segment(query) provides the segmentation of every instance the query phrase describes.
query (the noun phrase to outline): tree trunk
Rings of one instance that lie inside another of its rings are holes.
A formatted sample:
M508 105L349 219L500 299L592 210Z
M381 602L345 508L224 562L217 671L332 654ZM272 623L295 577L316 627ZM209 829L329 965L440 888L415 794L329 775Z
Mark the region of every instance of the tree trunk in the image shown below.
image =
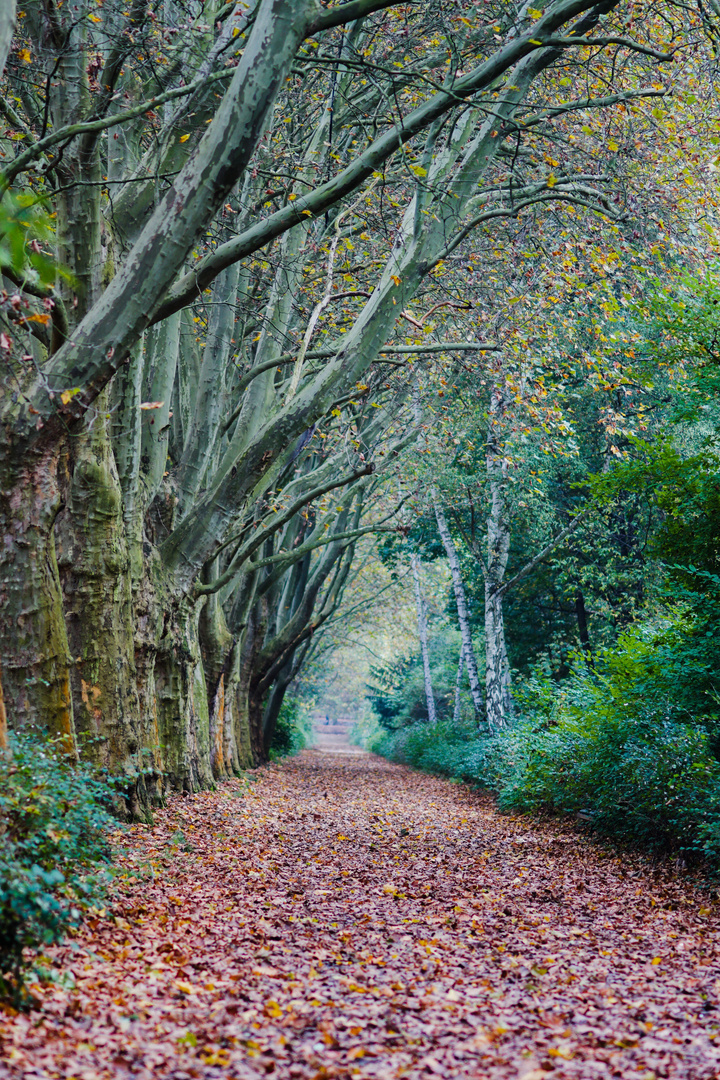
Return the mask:
M575 609L578 626L578 632L582 648L588 662L592 663L592 654L588 629L587 614L582 590L578 589L575 600Z
M216 593L207 597L200 613L199 624L199 634L208 698L212 773L216 779L223 779L236 770L233 733L225 730L226 713L225 700L226 681L232 656L234 641L226 625L223 613ZM212 571L212 577L216 576L216 567ZM206 574L206 579L211 581L211 574Z
M14 462L8 447L0 444L0 596L0 662L7 714L13 730L27 727L48 728L52 734L65 736L69 749L74 751L74 728L70 681L71 660L62 608L62 597L57 565L53 528L60 504L58 481L58 449L45 447L24 454L19 464Z
M432 724L437 723L437 718L434 695L432 686L427 634L427 617L426 606L421 591L419 569L419 556L414 552L411 557L411 563L413 575L418 619L418 629L421 646L428 717L428 721Z
M444 546L450 567L452 577L465 661L475 714L476 722L480 722L484 711L484 707L468 614L466 596L456 549L436 490L433 489L432 496L439 533Z
M198 633L199 605L183 600L166 614L165 632L155 662L155 681L160 739L164 750L165 788L190 792L213 786L208 700Z
M508 464L504 451L502 428L507 402L507 393L501 373L491 393L486 452L486 466L490 500L490 509L487 521L487 564L485 568L485 634L486 656L486 712L489 731L494 733L502 729L511 715L510 671L506 648L504 629L502 585L508 560L510 541L510 525L505 496Z
M8 734L7 721L2 684L1 673L0 675L0 752L5 751L8 746Z
M71 670L71 684L76 731L87 756L120 775L135 776L143 763L138 757L143 741L135 671L131 581L122 510L122 496L104 412L98 412L73 444L72 472L66 506L56 518L55 531L68 641L75 662ZM102 410L105 394L98 401Z
M464 648L461 646L458 663L455 694L453 722L456 726L461 722L461 693L464 655Z
M249 728L246 714L240 713L240 661L241 651L236 641L229 658L227 678L224 685L224 710L223 731L225 743L225 759L232 764L232 771L236 773L253 765Z
M15 24L16 10L16 0L4 0L0 7L0 76L2 76L7 58L10 51Z
M491 735L505 727L511 715L512 705L510 690L511 681L505 641L502 594L493 591L489 584L486 584L485 598L486 680L486 712L488 725Z

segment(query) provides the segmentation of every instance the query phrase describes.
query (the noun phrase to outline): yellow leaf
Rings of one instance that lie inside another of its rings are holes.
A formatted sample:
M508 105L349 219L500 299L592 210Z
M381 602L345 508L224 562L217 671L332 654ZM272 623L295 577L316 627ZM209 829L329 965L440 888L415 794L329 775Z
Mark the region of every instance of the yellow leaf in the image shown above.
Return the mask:
M292 201L298 198L297 194L293 193L288 196L288 201Z
M236 26L233 30L233 35L232 33L233 38L234 38L240 34L240 29Z
M541 18L542 14L540 10L533 8L527 8L527 15L531 18L535 20Z
M557 182L555 175L551 173L547 178L546 182L548 187L551 188L555 186Z
M99 17L89 13L88 18L95 23L99 23L102 21Z
M619 145L615 140L611 139L608 142L608 148L611 152L615 152L619 150Z
M392 281L394 282L396 286L400 286L401 280L398 276L393 274L391 277Z
M654 957L651 962L653 966L657 966L658 965L662 962L662 958L660 957Z
M18 54L20 59L27 63L31 63L31 52L26 48L21 50L20 50Z
M183 143L189 140L190 136L190 134L185 134L181 136L180 137L178 142Z

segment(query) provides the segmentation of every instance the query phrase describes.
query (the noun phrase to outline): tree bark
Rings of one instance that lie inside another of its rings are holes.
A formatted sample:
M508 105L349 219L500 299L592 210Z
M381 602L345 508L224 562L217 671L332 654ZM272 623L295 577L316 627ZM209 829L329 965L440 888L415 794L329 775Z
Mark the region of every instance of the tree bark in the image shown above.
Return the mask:
M183 604L174 611L158 652L155 665L155 691L157 696L158 726L164 754L164 783L166 789L193 792L213 785L207 691L198 637L198 613L194 604Z
M484 714L484 708L469 620L466 596L456 549L451 535L437 491L433 489L432 495L438 529L450 566L462 639L462 648L465 660L476 720L479 723Z
M582 590L578 589L575 599L575 609L578 626L578 632L582 648L588 661L591 661L592 654L588 629L587 614L584 598Z
M128 552L124 534L122 496L105 415L97 412L92 422L73 444L72 473L65 507L56 518L55 531L66 628L72 658L71 683L76 734L81 738L84 755L121 774L135 776L142 763L137 755L144 746L135 671L132 602Z
M512 713L511 680L505 640L502 595L493 591L486 583L485 612L486 665L486 713L489 730L493 734L503 729L506 725Z
M486 469L490 500L490 508L487 520L487 561L485 569L485 638L486 660L486 716L490 732L495 733L504 728L511 714L510 671L505 641L503 607L504 592L502 586L508 559L510 542L510 525L505 493L507 478L507 460L504 452L502 426L507 403L507 394L501 374L491 392L488 421L486 455Z
M0 549L0 661L7 714L13 730L27 727L48 728L51 733L66 737L68 748L74 750L74 729L70 679L71 659L64 620L53 530L60 503L58 482L59 448L51 447L22 455L19 462L0 431L0 535L3 539Z
M427 705L428 721L432 724L437 723L437 716L434 695L432 685L428 644L427 633L427 614L425 602L421 591L419 569L419 556L414 552L411 556L411 564L413 576L418 620L418 630L421 647L423 666L425 692Z
M0 78L4 71L6 61L11 47L15 24L16 12L16 0L4 0L0 8Z
M1 672L0 674L0 751L5 751L8 747L8 733L7 718L2 685Z
M459 654L455 693L453 720L454 725L458 725L461 720L461 695L464 652L462 645Z

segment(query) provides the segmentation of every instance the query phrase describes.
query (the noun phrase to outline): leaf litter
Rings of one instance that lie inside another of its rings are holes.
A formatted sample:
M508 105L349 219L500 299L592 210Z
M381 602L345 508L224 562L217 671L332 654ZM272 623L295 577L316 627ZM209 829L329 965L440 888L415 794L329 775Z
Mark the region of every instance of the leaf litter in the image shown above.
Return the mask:
M211 791L172 799L151 827L135 825L118 839L122 879L110 911L89 920L72 939L47 954L57 978L32 987L38 1007L29 1014L0 1013L0 1078L83 1080L221 1078L329 1078L469 1077L508 1080L681 1077L702 1080L720 1077L720 952L717 903L673 870L590 842L570 826L499 815L488 797L368 755L307 752Z

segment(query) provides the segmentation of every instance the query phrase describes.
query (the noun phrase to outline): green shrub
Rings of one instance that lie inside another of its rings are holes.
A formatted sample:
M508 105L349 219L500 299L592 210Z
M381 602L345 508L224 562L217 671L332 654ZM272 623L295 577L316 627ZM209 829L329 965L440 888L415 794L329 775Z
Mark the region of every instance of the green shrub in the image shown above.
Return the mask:
M674 851L720 865L720 732L715 685L715 635L709 635L707 605L702 615L679 606L665 618L645 621L620 636L616 646L599 653L592 668L577 656L573 673L559 684L540 668L515 688L516 722L493 738L484 737L467 725L416 723L385 734L371 746L378 753L416 768L476 782L496 793L501 810L528 812L578 813L598 832L657 851Z
M688 704L714 704L706 683L704 698L700 678L689 659L684 681L681 674L683 649L694 656L696 648L683 618L676 623L643 624L620 636L617 646L600 654L593 669L580 661L574 673L558 687L537 674L522 688L520 703L524 718L494 741L487 758L487 780L497 793L501 809L526 811L541 810L579 812L601 832L657 850L675 850L720 862L720 765L714 752L717 739L717 719L714 712L692 712Z
M312 721L307 710L297 698L285 697L278 715L270 744L269 757L273 760L298 753L312 742Z
M84 910L100 900L107 882L110 853L104 831L108 826L119 827L106 808L114 795L111 787L85 767L70 763L59 740L50 740L24 734L10 736L10 753L0 753L0 994L20 1005L24 999L23 983L27 967L33 963L31 952L60 939L67 930L80 922Z
M485 760L490 740L479 733L476 727L465 724L455 725L451 722L439 722L433 725L426 723L416 723L385 735L374 742L372 748L375 752L394 760L421 770L460 779L483 781L486 774Z

